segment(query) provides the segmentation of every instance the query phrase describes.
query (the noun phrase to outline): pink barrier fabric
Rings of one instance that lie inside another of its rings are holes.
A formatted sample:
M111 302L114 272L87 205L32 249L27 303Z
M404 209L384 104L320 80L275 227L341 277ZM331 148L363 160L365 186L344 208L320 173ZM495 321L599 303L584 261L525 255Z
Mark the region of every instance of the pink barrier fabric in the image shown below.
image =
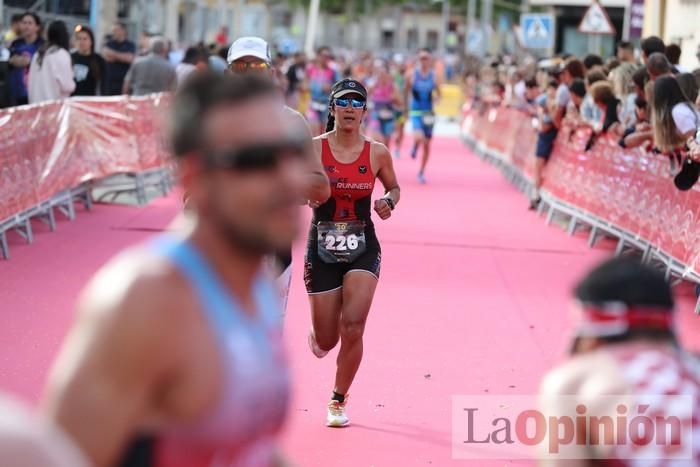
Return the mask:
M669 158L637 149L622 149L613 136L601 136L589 152L584 147L591 133L586 129L574 131L565 124L558 134L553 153L545 170L544 189L555 198L574 206L649 243L695 271L700 271L700 192L696 186L685 193L676 189L671 176ZM484 111L466 110L461 132L501 156L527 176L531 177L535 151L536 132L529 117L517 110L509 108L497 108Z
M169 95L153 95L147 97L79 98L0 110L0 221L50 199L58 193L77 186L86 181L124 172L136 172L166 166L170 158L164 139L164 112L169 100Z

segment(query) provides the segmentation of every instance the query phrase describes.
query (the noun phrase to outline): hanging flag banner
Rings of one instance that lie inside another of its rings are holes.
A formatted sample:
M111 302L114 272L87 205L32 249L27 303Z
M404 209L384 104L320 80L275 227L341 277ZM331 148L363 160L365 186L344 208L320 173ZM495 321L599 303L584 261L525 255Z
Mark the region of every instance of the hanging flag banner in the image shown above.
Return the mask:
M630 9L629 32L629 39L637 39L642 37L642 32L644 24L644 20L645 0L631 0Z

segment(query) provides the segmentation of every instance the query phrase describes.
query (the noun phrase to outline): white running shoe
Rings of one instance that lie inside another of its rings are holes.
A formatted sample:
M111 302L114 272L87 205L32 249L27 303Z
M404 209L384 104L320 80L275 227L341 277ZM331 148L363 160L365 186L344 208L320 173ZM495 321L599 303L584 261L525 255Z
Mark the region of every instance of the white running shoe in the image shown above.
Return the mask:
M346 413L346 408L348 397L346 394L343 404L336 400L332 400L328 403L328 407L327 416L326 426L335 428L348 426L350 423Z
M310 348L312 352L316 357L320 359L326 356L329 352L324 350L319 347L316 341L314 333L313 328L309 331L308 338L308 343Z

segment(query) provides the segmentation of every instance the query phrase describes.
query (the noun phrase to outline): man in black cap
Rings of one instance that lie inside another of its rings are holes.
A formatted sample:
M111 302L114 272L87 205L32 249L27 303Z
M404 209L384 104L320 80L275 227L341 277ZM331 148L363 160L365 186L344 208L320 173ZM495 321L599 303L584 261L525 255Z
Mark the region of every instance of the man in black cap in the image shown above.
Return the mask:
M381 249L371 217L372 209L383 221L390 217L400 198L400 191L390 152L385 145L367 138L362 132L362 122L367 113L367 91L360 81L345 79L336 83L331 89L327 132L313 140L316 157L322 162L331 183L331 198L322 204L316 202L308 239L304 277L310 300L313 326L309 335L309 344L314 355L319 358L323 357L340 342L332 399L328 405L326 424L331 427L341 427L349 424L346 408L348 392L362 361L364 329L379 279L381 262ZM385 192L384 196L371 202L377 178L381 181Z

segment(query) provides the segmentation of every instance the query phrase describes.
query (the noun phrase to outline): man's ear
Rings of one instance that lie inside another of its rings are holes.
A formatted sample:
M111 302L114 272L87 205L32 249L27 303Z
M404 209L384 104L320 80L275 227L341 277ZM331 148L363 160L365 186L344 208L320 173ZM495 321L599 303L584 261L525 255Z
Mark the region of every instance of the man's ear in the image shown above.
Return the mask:
M178 177L181 185L190 203L196 205L198 200L201 199L201 179L204 169L201 158L195 155L186 155L178 161Z

